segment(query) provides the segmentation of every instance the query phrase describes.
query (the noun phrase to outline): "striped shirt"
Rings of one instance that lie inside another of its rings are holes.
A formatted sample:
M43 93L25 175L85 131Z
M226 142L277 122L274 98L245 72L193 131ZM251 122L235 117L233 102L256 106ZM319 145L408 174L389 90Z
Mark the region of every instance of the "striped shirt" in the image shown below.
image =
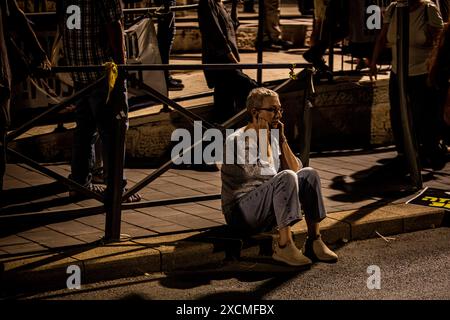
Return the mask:
M107 24L123 20L123 13L120 0L59 0L58 7L60 32L62 32L65 58L67 65L75 66L88 65L102 65L107 62L112 61L112 52L109 45L105 27ZM75 83L84 84L92 83L97 80L102 76L103 72L79 72L71 74ZM68 10L69 6L77 5L80 9L80 15L81 29L68 28L67 22L74 20L74 11Z

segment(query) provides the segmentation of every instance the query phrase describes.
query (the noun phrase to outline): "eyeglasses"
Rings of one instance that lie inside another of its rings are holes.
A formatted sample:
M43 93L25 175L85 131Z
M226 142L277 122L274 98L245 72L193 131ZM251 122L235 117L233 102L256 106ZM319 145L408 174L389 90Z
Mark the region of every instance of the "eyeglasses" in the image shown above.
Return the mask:
M263 110L271 112L275 114L278 113L283 114L283 110L284 111L282 108L278 108L272 107L274 108L260 108L257 110Z

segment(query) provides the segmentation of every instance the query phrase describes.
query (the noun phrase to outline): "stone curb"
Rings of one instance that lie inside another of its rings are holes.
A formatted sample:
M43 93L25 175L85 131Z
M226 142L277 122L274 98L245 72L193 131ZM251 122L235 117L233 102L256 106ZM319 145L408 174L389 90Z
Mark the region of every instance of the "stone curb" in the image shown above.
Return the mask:
M145 275L146 273L167 272L190 269L204 265L223 262L225 258L229 258L229 252L224 252L225 245L240 252L241 257L256 256L263 254L270 254L272 236L260 235L244 241L237 238L227 238L223 236L208 236L207 232L192 232L183 234L146 238L88 248L67 250L62 253L53 253L25 256L19 260L5 259L0 262L0 295L9 295L17 289L24 290L44 287L49 290L66 288L66 282L70 275L66 270L71 264L80 267L82 284L128 277ZM406 204L402 204L373 208L367 208L331 213L321 224L322 239L331 244L341 244L350 241L379 237L382 242L382 236L391 236L397 234L445 226L449 226L450 214L444 210ZM293 227L294 240L300 248L306 237L306 224L303 220Z

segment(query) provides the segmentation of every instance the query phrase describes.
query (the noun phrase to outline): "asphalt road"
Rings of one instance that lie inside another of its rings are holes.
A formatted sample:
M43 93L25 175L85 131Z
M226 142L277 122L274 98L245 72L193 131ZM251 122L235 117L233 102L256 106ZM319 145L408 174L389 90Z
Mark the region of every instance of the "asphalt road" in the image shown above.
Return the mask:
M88 285L82 285L80 290L62 290L31 296L26 298L79 300L83 299L216 299L251 300L270 299L293 300L324 299L369 299L373 300L392 299L450 299L450 228L440 228L395 236L389 243L380 238L348 243L337 249L339 256L339 262L335 264L315 264L310 270L300 271L272 263L270 258L251 261L235 262L209 269L166 274L155 274ZM379 272L379 282L376 281L374 270Z

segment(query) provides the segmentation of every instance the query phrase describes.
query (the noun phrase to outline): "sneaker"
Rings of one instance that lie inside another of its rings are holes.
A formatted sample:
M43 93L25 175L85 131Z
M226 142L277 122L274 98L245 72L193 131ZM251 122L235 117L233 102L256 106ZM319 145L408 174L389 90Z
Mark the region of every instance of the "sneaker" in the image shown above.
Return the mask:
M307 238L304 245L303 250L304 255L311 259L313 261L317 261L331 263L337 262L338 256L334 252L330 250L322 240L320 235L315 239Z
M285 263L292 266L310 266L312 262L309 258L305 257L300 250L296 247L294 243L290 242L283 248L280 247L278 242L275 238L273 245L273 253L272 258L277 261Z

